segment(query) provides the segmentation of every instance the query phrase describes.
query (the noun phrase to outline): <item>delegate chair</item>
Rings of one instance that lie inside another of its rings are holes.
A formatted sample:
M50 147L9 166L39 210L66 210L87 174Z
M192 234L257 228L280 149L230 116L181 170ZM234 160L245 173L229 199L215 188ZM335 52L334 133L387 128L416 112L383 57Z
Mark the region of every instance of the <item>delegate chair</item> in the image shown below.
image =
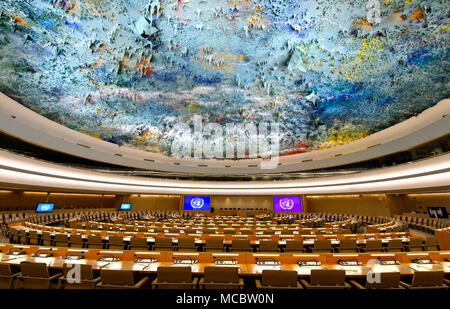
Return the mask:
M222 238L216 237L212 237L214 238L207 238L205 242L204 251L213 252L223 252L224 250L223 242L224 244L224 242Z
M401 281L400 284L408 289L429 289L448 288L448 286L444 283L445 275L443 271L415 271L412 280L411 284L406 283Z
M299 240L286 240L286 245L284 251L284 252L297 253L301 253L305 252L305 250L303 246L303 242Z
M147 239L144 237L132 237L130 241L129 249L132 250L149 250L149 247L147 243Z
M358 248L356 239L341 239L340 241L339 248L339 252L345 253L358 252Z
M195 238L178 238L178 243L177 250L181 252L190 252L197 251L195 244Z
M69 245L69 238L67 234L56 234L55 237L54 241L54 245L57 247L68 247Z
M17 276L21 274L22 273L13 273L9 264L0 264L0 289L12 289L14 280Z
M101 281L97 285L98 288L111 289L137 289L141 288L148 279L148 277L145 277L139 281L140 282L135 283L134 278L133 271L111 270L101 270L100 273Z
M259 247L258 251L263 252L280 252L278 245L278 241L268 240L260 240L259 243Z
M100 281L101 277L94 278L93 270L91 265L79 264L71 264L65 263L63 266L63 276L59 278L58 288L71 289L91 289L95 288ZM79 270L79 278L77 278L70 273L73 268L74 272ZM75 268L79 267L79 269ZM68 275L70 276L68 279Z
M101 236L98 236L88 235L87 243L87 247L91 249L103 249L104 246L102 240Z
M20 238L20 242L23 244L28 244L29 242L29 236L27 234L26 230L22 229L20 231L19 229Z
M400 252L404 251L404 247L401 239L392 239L388 241L387 248L386 250L389 252Z
M423 239L419 237L410 237L409 243L407 247L409 251L423 251Z
M41 245L46 246L52 246L53 244L53 242L51 238L51 233L47 231L44 231L42 232Z
M400 282L400 272L380 272L378 276L379 280L375 280L378 278L374 275L374 282L370 282L366 280L365 287L354 280L350 280L350 284L358 289L404 289Z
M172 244L172 238L166 237L158 237L156 238L155 239L155 243L153 249L156 251L173 251L174 249L173 245Z
M198 278L192 279L192 272L191 267L187 266L178 267L170 266L160 266L157 270L157 277L152 283L153 289L192 289L196 286L198 282Z
M302 289L302 287L297 280L298 275L296 271L280 270L272 270L264 269L262 272L262 280L257 279L255 280L256 288L261 289Z
M29 244L32 245L39 245L40 241L38 234L39 233L35 230L30 230L29 233Z
M73 234L71 234L70 237L70 247L73 248L82 248L84 247L83 243L83 239L81 235Z
M246 239L233 239L232 242L231 247L231 251L238 252L251 252L250 240Z
M109 249L123 250L124 249L124 245L123 236L119 236L113 235L111 236L109 236L108 245Z
M204 268L204 277L200 279L199 284L200 289L243 289L244 283L243 279L239 277L239 267L228 267L212 266L208 266Z
M425 242L424 247L426 251L439 251L439 245L437 241L436 237L427 237L425 240Z
M364 250L366 252L383 252L382 240L374 239L372 240L366 240L366 244Z
M345 270L318 269L311 269L310 282L308 282L301 278L301 282L304 287L308 289L347 289L352 287L349 284L345 282Z
M52 287L56 287L57 280L63 273L58 273L52 276L50 276L46 263L39 263L21 262L20 264L21 274L17 275L16 285L16 289L49 289Z
M333 252L333 250L331 240L315 240L314 243L313 252L324 253L328 253Z

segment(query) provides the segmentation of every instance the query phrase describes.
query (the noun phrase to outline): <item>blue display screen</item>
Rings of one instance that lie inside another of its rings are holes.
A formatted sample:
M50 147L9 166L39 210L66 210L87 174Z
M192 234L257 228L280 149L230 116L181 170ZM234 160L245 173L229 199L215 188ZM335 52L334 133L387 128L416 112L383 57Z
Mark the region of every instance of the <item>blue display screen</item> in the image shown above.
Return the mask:
M120 210L130 210L131 208L131 204L129 203L122 203L120 207Z
M184 199L184 205L183 209L186 210L210 210L210 196L185 196Z
M54 207L54 203L39 203L35 211L38 212L52 212Z

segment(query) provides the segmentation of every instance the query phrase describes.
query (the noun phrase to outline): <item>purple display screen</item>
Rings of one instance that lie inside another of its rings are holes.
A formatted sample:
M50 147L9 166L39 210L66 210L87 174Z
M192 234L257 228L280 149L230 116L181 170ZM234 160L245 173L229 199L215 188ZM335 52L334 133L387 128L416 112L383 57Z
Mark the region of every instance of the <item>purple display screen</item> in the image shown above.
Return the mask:
M300 196L273 196L273 210L276 211L290 211L301 212L301 200Z

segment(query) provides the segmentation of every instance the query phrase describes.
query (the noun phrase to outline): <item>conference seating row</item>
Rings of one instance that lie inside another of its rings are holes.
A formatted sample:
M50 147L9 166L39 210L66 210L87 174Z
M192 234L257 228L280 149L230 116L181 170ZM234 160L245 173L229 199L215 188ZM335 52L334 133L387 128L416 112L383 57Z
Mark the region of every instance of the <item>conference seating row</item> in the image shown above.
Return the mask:
M450 227L450 221L446 220L439 219L433 218L427 218L414 216L400 215L402 216L397 216L395 217L409 225L411 227L420 230L433 234L435 230Z
M293 252L378 252L388 251L386 252L425 250L439 250L439 246L435 237L422 238L418 237L412 237L405 233L401 234L390 234L386 239L377 239L376 236L388 236L384 235L370 234L363 239L358 239L356 235L349 235L345 238L337 239L317 239L313 238L305 239L281 239L277 240L260 238L256 240L233 238L228 240L221 237L209 237L205 235L203 239L192 237L167 237L163 235L151 237L137 237L113 235L102 236L90 234L85 235L73 233L56 233L52 236L50 232L41 232L36 230L20 228L21 229L12 228L9 242L26 244L65 247L132 250L136 249L143 250L188 251L204 250L209 251L234 251Z
M446 278L450 273L450 252L406 253L393 254L388 257L384 254L357 254L352 256L340 254L326 254L316 255L311 260L311 255L303 254L298 255L282 254L275 255L249 254L220 255L193 253L185 253L176 257L174 253L159 252L146 256L141 252L128 253L117 251L88 250L84 251L58 248L53 251L48 248L5 245L0 245L0 288L124 288L140 288L144 287L160 289L167 288L189 289L194 288L240 288L247 287L275 289L280 288L310 289L389 288L401 289L428 288L448 288L450 281ZM369 267L369 262L376 257L379 264ZM77 254L83 254L80 259L72 260ZM45 256L49 252L54 252L54 256ZM369 272L376 274L371 278ZM227 262L222 264L216 261ZM53 257L59 255L64 257Z

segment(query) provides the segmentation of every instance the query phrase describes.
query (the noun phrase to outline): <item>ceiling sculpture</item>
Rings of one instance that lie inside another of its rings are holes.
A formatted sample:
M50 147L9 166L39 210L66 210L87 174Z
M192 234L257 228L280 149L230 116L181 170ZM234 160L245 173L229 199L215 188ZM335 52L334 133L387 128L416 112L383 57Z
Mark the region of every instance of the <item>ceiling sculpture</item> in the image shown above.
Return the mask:
M33 110L70 128L110 142L149 151L172 155L172 143L177 135L176 126L181 123L193 126L194 115L201 116L205 123L228 124L264 123L276 121L280 123L281 153L286 155L326 148L363 137L411 117L450 95L449 78L450 6L448 0L417 1L413 0L251 0L234 1L222 0L30 0L26 1L0 0L0 91ZM205 137L217 142L222 139L213 134ZM235 132L235 137L250 134L244 130Z

